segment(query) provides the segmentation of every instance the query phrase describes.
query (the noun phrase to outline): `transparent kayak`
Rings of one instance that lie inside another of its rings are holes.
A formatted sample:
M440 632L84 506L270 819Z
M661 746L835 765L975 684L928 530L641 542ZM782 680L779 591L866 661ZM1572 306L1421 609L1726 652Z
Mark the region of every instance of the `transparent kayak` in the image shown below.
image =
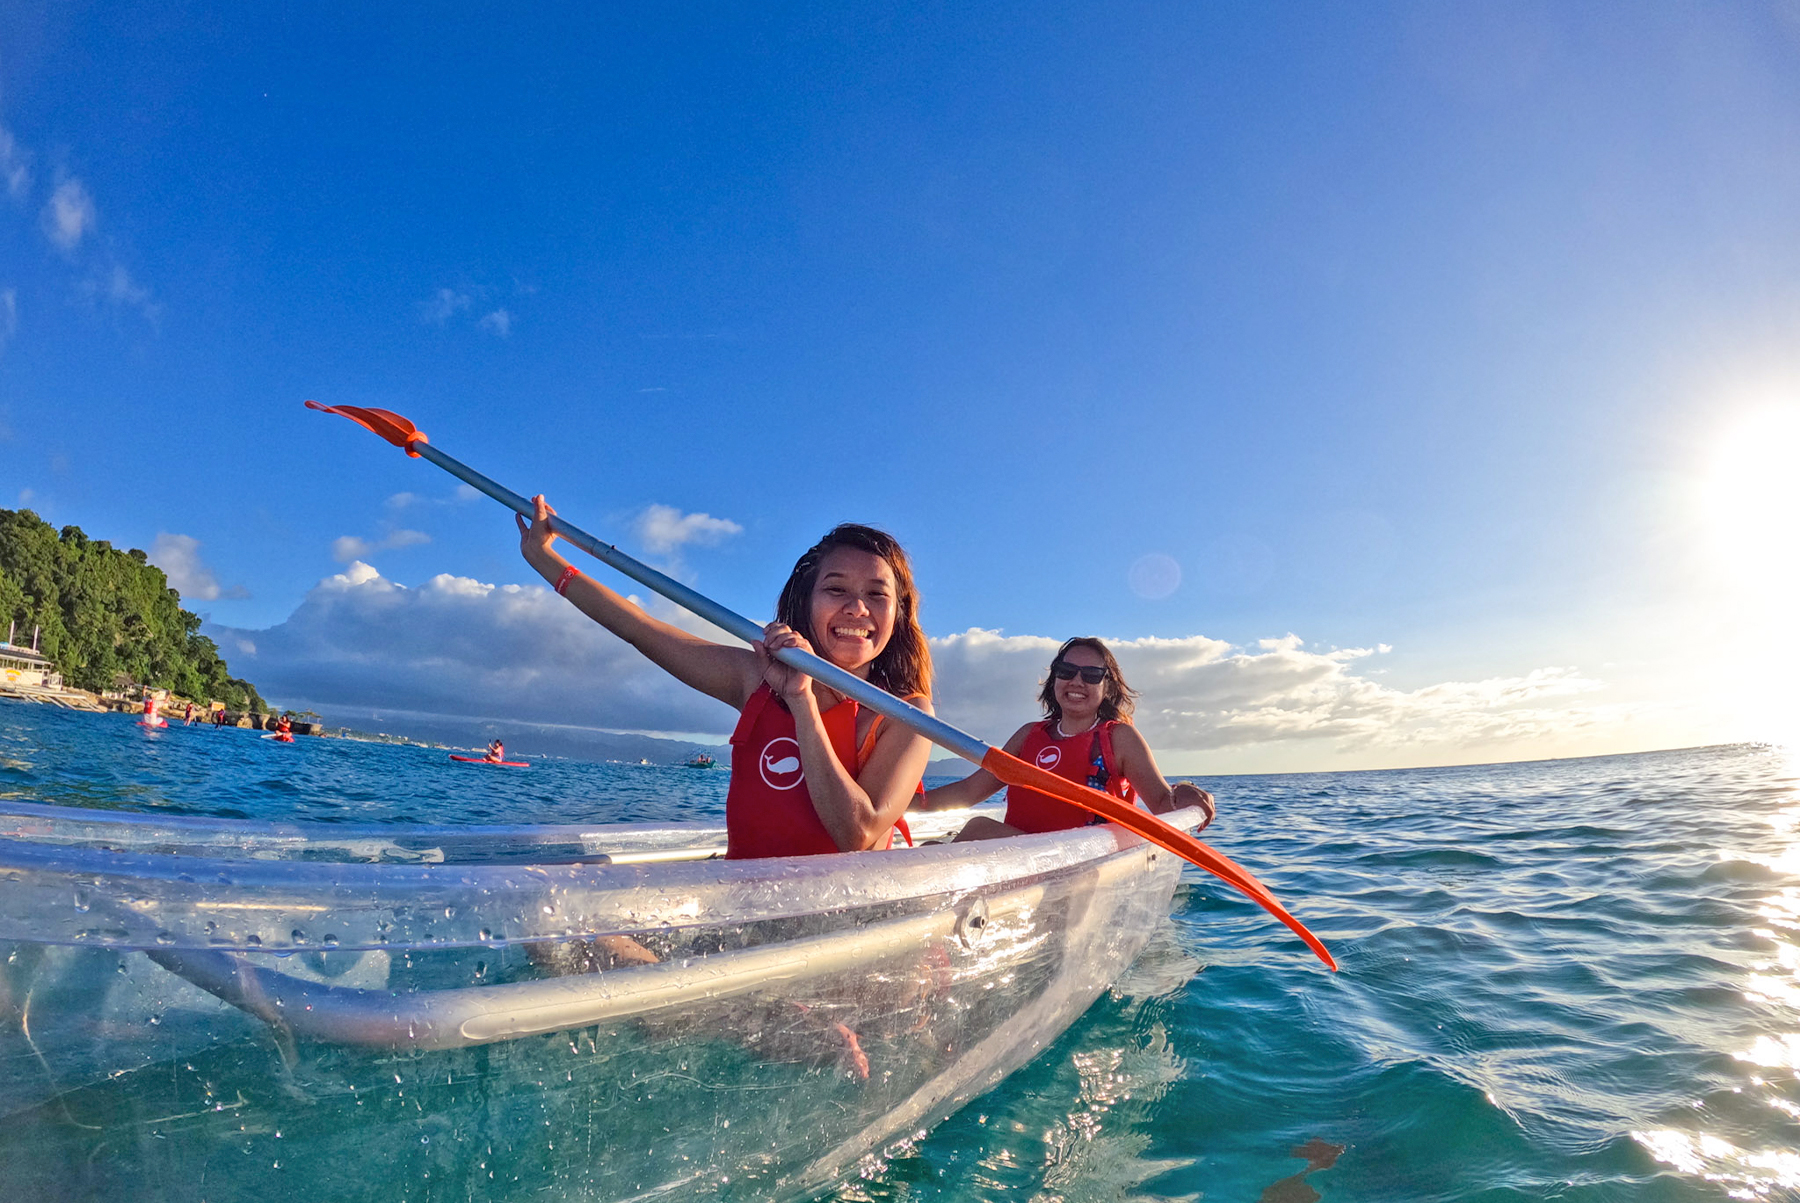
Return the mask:
M13 1198L266 1199L279 1195L361 1198L808 1198L942 1119L1053 1042L1133 959L1166 914L1182 862L1113 825L1015 839L838 856L724 862L722 826L374 827L183 818L9 804L0 806L0 1156ZM917 816L915 838L931 839L961 826L967 811ZM1190 831L1198 811L1169 816Z

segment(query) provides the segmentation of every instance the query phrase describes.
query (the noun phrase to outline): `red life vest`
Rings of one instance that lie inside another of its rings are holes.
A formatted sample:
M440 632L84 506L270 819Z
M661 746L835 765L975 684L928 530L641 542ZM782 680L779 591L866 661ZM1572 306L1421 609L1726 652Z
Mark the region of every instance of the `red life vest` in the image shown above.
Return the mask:
M765 682L749 697L730 740L733 750L726 807L728 860L837 853L841 851L819 818L805 783L794 718ZM878 715L859 747L855 739L859 705L848 697L820 714L829 743L841 764L855 777L872 748L882 719ZM893 834L891 830L880 848L891 847ZM898 826L911 844L903 818Z
M1092 729L1066 738L1057 738L1054 719L1032 727L1018 754L1020 758L1074 782L1089 785L1127 801L1135 799L1130 785L1118 770L1110 733L1118 720L1097 723ZM1026 787L1008 786L1005 823L1029 834L1063 830L1105 821L1087 810Z

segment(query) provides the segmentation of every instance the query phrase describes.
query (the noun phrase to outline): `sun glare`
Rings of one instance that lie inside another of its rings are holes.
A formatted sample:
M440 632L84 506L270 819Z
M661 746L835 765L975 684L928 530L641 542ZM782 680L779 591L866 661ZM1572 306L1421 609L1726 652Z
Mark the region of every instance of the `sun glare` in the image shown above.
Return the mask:
M1800 695L1796 695L1796 678L1800 676L1800 640L1796 639L1794 615L1800 612L1800 403L1753 411L1728 428L1714 445L1703 493L1704 516L1716 592L1737 627L1742 680L1732 683L1753 727L1745 734L1793 745L1800 742Z
M1755 412L1726 431L1715 447L1706 493L1709 525L1722 568L1748 583L1790 588L1800 583L1800 443L1800 405Z

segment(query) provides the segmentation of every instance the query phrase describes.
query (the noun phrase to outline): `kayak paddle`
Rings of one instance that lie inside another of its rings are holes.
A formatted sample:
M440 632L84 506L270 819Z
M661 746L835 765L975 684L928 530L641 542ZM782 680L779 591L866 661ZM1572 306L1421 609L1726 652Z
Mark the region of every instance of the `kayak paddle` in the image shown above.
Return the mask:
M1229 858L1153 814L1113 796L1056 775L991 746L809 652L786 647L773 654L777 660L927 737L930 741L987 770L1003 783L1041 791L1112 821L1209 872L1246 894L1301 938L1320 959L1335 971L1338 965L1323 943L1291 915L1255 877ZM748 643L761 640L763 627L594 537L557 515L548 519L554 533L628 577ZM309 399L305 407L348 418L416 458L424 458L524 517L533 517L534 503L434 447L408 419L383 409L324 405Z

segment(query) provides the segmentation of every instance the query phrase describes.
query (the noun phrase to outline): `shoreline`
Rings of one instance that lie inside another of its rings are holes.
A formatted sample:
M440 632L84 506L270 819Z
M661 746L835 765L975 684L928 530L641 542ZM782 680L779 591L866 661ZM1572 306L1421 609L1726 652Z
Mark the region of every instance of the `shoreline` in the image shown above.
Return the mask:
M67 686L52 688L0 682L0 699L50 705L61 708L94 713L144 714L145 706L142 701L96 693ZM281 713L240 712L228 709L224 711L225 725L242 729L273 730ZM323 722L289 719L292 734L326 738L332 734ZM164 707L159 703L160 714L172 725L185 725L185 719L175 706ZM195 725L213 725L214 710L208 709L196 711ZM185 711L185 700L178 704L180 711Z

